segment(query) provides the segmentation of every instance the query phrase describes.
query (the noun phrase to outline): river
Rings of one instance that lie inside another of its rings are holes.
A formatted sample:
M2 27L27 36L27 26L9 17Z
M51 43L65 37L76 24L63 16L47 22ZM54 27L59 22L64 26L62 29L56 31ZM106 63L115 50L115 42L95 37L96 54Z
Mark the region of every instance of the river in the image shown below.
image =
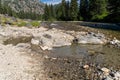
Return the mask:
M103 65L109 67L120 68L120 49L118 48L116 48L110 45L97 45L83 44L85 45L81 44L74 44L70 46L66 46L58 48L54 48L51 53L50 56L55 57L69 57L82 58L88 61L89 62L91 62ZM102 26L102 28L98 28L98 25L97 27L93 26L94 27L90 26L82 26L81 28L81 22L48 22L50 23L46 22L45 21L46 26L50 28L57 28L66 30L83 31L88 31L97 32L104 33L106 36L111 38L112 40L115 37L120 40L120 33L119 29L115 28L114 29L113 31L111 27L111 26L107 29L106 27L105 30Z

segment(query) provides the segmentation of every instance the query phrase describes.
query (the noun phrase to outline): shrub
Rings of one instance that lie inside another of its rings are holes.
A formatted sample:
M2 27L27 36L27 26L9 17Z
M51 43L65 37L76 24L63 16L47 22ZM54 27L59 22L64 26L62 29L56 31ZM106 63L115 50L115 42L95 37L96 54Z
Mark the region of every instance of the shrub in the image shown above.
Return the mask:
M32 21L31 24L32 26L36 27L40 26L40 22L36 21Z
M25 22L20 22L22 23L18 23L19 28L20 27L25 26L28 24Z

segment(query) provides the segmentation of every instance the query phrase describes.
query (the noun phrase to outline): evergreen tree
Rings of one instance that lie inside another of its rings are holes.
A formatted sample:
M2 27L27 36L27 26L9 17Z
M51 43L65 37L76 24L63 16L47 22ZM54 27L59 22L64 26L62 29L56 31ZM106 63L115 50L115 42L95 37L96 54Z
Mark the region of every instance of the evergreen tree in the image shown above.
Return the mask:
M52 18L52 14L51 7L52 6L48 5L48 20L51 20Z
M66 3L65 0L62 0L61 9L62 7L62 12L61 19L64 20L65 20L66 15L65 14L65 9L66 5L65 7Z
M89 1L87 0L80 0L80 4L79 9L78 17L80 20L82 16L83 20L88 20L89 18Z
M49 19L49 8L47 4L45 5L44 14L44 19L47 20Z
M120 21L120 0L108 0L108 5L109 3L108 7L109 11L109 15L105 18L105 21L110 22L118 23L117 22L119 23Z
M89 0L90 2L90 6L89 4L90 9L90 13L89 13L92 20L100 20L104 18L107 14L107 7L106 9L107 5L107 0Z
M69 1L66 2L65 11L65 19L66 21L70 20L70 5Z
M78 12L78 5L77 0L71 0L70 9L70 14L71 20L77 20Z
M0 1L0 13L1 11L1 0Z
M51 3L50 7L50 11L51 19L55 19L55 12L54 7Z
M109 0L109 8L110 12L115 14L116 12L116 14L119 13L120 13L120 0Z
M56 13L56 18L57 20L61 20L62 11L61 4L60 5L56 5L56 9L55 7Z

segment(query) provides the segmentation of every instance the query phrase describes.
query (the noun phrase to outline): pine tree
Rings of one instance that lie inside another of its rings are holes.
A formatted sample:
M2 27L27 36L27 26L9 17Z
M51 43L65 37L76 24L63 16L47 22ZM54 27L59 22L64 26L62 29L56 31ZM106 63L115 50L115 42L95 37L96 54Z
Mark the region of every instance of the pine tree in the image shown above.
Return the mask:
M87 0L80 0L79 12L78 15L79 15L78 17L80 20L82 16L83 20L88 20L89 18L89 1Z
M120 0L109 0L109 9L111 13L120 13Z
M61 4L60 5L56 5L55 12L56 10L56 18L57 20L61 20L62 11Z
M107 5L107 1L105 0L89 0L90 2L90 6L89 4L90 9L90 13L89 13L91 17L92 20L96 20L103 19L107 14L107 7L106 9Z
M1 8L1 0L0 1L0 10Z
M65 9L66 5L65 7L66 3L65 0L62 0L62 2L61 6L62 12L61 19L64 20L65 20L66 15L65 14Z
M55 12L54 7L51 3L50 7L50 11L51 19L55 19Z
M70 9L70 14L71 20L77 20L78 12L78 5L77 0L71 0Z
M120 0L108 0L108 5L109 3L108 7L109 11L109 15L105 18L105 21L110 22L118 23L117 22L119 23L120 21Z
M88 14L89 15L88 13L89 9L89 4L88 0L80 0L79 10L79 14L78 18L83 18L83 20L88 20L88 16L89 18Z
M69 1L66 2L65 11L65 19L66 21L70 20L70 6Z
M49 19L49 8L47 4L45 5L44 14L44 19L47 20Z
M52 14L51 7L52 6L48 5L48 20L51 20L52 18Z
M0 1L0 13L2 13L2 7L1 0Z

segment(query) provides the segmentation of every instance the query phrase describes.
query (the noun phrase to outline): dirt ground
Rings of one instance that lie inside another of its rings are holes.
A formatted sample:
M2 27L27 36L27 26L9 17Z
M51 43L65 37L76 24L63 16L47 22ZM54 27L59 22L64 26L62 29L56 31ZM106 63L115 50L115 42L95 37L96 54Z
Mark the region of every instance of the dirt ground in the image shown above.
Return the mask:
M39 54L39 55L35 53L30 50L30 45L28 44L22 44L22 43L16 46L10 45L4 45L0 44L0 80L47 80L44 78L48 78L43 75L44 74L43 67L43 59L42 55Z

